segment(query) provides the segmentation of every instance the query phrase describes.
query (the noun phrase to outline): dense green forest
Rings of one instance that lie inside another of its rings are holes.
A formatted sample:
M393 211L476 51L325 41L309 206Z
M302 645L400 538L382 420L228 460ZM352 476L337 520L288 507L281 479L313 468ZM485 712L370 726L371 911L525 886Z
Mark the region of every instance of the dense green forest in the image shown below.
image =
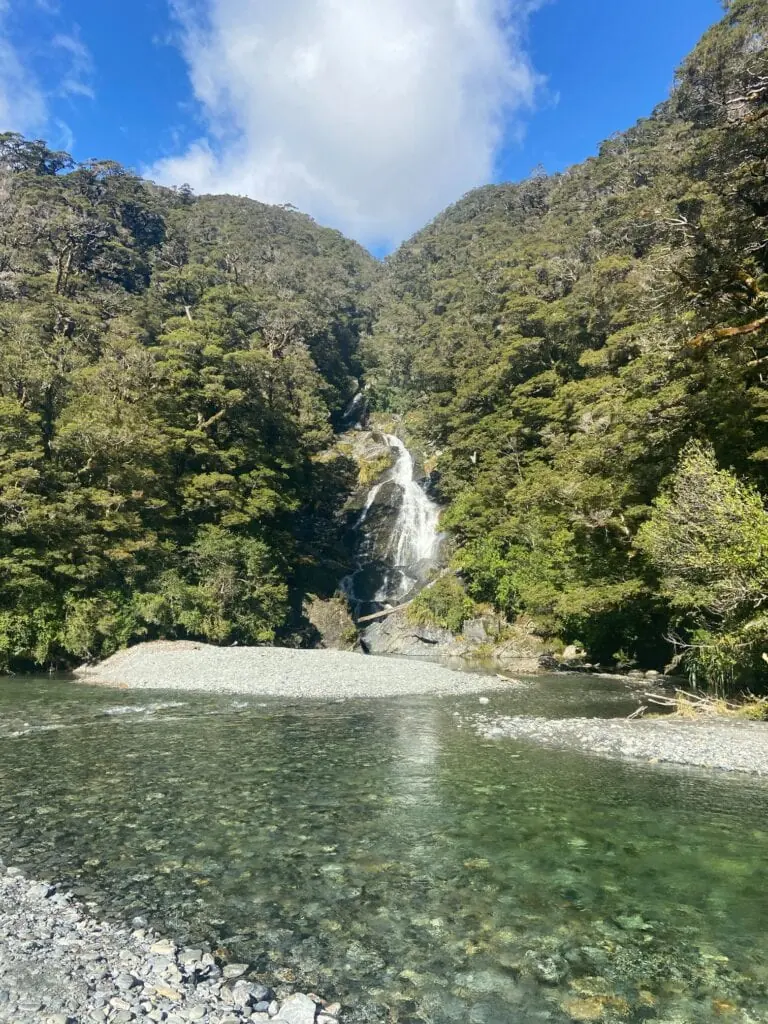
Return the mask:
M369 287L376 264L362 248L294 211L230 197L193 197L188 190L157 189L109 161L79 165L37 143L6 133L0 143L0 665L60 663L103 655L134 639L196 636L216 643L302 641L301 595L334 591L343 564L338 513L357 468L332 450L333 427L357 386L359 337L370 325Z
M657 664L677 650L693 677L721 687L758 684L768 639L768 523L763 505L768 461L768 80L767 0L732 0L723 21L709 31L679 72L673 94L652 116L604 143L597 157L558 176L535 175L519 185L488 186L468 194L400 249L387 265L383 305L372 343L365 345L369 385L380 405L406 411L410 428L430 454L448 510L443 518L458 543L456 562L473 597L493 604L511 616L525 611L548 636L583 643L594 659Z
M341 509L358 476L355 464L334 447L334 432L361 379L374 408L402 413L409 434L425 452L455 545L454 565L471 597L513 616L523 613L553 642L581 642L593 658L657 666L677 652L694 679L722 689L765 684L768 629L768 523L764 503L768 444L768 0L733 0L681 69L672 95L649 118L604 143L596 157L564 173L474 190L380 264L354 243L289 208L160 188L107 161L82 164L14 134L0 135L0 666L58 663L99 656L141 638L194 637L219 643L310 642L301 602L305 594L331 594L347 566Z

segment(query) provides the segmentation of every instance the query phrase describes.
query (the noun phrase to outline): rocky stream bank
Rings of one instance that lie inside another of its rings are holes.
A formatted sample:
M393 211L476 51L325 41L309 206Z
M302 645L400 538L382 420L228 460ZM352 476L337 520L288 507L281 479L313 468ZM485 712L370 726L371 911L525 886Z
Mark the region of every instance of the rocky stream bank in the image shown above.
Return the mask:
M183 948L149 930L144 919L137 917L129 928L98 921L73 896L46 882L29 881L17 867L5 867L0 860L0 1021L4 1024L128 1024L132 1021L164 1024L336 1024L341 1006L327 1003L316 995L276 990L252 976L248 964L222 964L211 952L202 948Z
M522 716L506 717L479 716L473 723L477 732L486 738L529 740L548 747L576 750L604 757L655 764L659 763L750 774L764 778L768 777L768 722L731 721L724 719L683 720L675 717L641 720L582 718L556 719Z

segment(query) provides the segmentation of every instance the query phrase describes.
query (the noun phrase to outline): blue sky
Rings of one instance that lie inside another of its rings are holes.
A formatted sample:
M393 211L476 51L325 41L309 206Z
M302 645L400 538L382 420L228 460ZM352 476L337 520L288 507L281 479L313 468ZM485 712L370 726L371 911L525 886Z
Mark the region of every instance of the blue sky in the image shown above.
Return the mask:
M491 180L519 179L539 164L554 172L593 154L602 140L648 113L669 91L675 67L723 11L717 0L644 0L640 5L609 0L227 0L0 0L0 130L11 128L43 136L80 158L111 157L167 183L189 182L199 190L233 191L271 202L290 202L382 252L412 232L469 188Z

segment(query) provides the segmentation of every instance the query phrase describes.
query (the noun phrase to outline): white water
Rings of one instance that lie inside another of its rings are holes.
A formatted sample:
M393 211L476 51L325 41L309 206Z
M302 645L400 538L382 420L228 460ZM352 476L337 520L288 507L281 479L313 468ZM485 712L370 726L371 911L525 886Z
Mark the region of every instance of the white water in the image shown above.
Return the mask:
M342 589L357 606L371 604L388 605L397 604L425 582L430 570L437 562L441 540L438 530L440 509L414 477L414 463L410 452L399 438L385 433L386 444L396 455L392 468L371 487L354 527L359 534L357 571L342 581ZM397 487L399 500L391 506L398 510L389 516L390 521L382 524L380 519L373 527L365 525L377 507L377 499L384 486ZM376 587L370 588L376 577L366 576L366 568L374 565L379 578ZM383 530L385 543L371 541L374 535L380 536Z
M388 552L395 567L408 568L425 561L433 561L437 556L440 540L438 529L440 509L414 478L414 463L410 452L397 436L385 434L386 443L397 453L397 459L391 473L391 480L402 490L402 502L397 519L393 526Z

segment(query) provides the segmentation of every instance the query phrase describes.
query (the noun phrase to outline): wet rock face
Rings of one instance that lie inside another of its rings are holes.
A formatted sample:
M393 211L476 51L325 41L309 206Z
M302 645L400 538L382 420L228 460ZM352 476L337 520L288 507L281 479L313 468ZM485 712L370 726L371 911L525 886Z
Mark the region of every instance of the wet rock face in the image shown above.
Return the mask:
M349 542L356 568L343 582L342 586L358 618L409 600L425 584L439 560L440 538L438 531L439 509L423 487L423 472L417 469L413 456L397 436L373 431L358 431L344 436L341 443L347 446L360 467L361 487L349 502L350 521Z
M386 481L377 486L364 522L358 526L359 536L359 552L361 561L365 563L378 561L388 565L388 556L392 543L393 535L402 506L402 492L392 481Z

